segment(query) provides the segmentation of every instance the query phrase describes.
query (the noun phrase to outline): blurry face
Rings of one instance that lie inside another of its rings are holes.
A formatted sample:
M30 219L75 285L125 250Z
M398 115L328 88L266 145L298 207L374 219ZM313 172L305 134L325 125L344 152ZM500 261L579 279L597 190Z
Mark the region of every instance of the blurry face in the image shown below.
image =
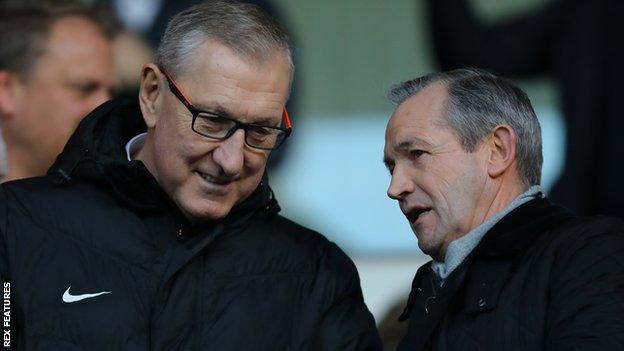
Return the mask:
M5 143L4 142L1 131L0 132L0 179L5 176L8 172L8 167L6 151Z
M29 79L23 81L20 103L15 113L17 125L12 128L12 145L23 150L28 156L22 158L24 162L30 162L29 170L42 175L53 162L56 156L60 152L81 119L98 105L109 99L114 74L111 48L109 43L92 23L85 19L77 17L68 17L58 20L52 27L51 34L43 55L36 62Z
M487 180L487 154L481 146L472 153L464 152L455 134L449 128L442 125L443 106L446 96L445 87L435 84L408 99L397 108L387 125L384 161L391 173L391 181L387 195L397 201L417 237L419 246L425 253L437 259L443 260L446 248L451 241L467 233L479 224L478 215L478 200Z
M269 152L252 148L245 144L244 130L238 130L228 139L221 141L209 139L193 132L191 128L192 115L170 91L162 74L156 68L153 72L159 84L152 113L142 100L142 113L152 115L155 122L152 127L148 121L148 137L144 149L139 155L156 179L187 217L193 221L209 221L219 219L227 215L233 206L247 198L258 186L263 175ZM190 60L188 73L173 77L183 92L197 108L243 122L279 126L289 87L289 66L285 55L278 51L265 63L252 63L242 58L225 46L210 40L198 48ZM143 82L141 95L144 96L145 86ZM143 157L143 151L152 156Z

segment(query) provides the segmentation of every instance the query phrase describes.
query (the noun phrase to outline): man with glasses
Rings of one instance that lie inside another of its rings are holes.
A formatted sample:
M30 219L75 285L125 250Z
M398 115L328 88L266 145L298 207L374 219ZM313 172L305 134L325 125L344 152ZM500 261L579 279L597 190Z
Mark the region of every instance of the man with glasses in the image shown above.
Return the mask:
M0 269L4 280L10 280L18 347L23 349L228 350L380 350L373 318L363 302L357 272L349 259L333 242L278 215L279 207L268 184L265 168L270 151L280 146L293 128L285 108L293 70L289 40L278 24L257 7L233 2L211 1L188 9L171 20L153 63L144 66L138 102L112 101L98 108L82 122L46 177L14 182L0 189Z

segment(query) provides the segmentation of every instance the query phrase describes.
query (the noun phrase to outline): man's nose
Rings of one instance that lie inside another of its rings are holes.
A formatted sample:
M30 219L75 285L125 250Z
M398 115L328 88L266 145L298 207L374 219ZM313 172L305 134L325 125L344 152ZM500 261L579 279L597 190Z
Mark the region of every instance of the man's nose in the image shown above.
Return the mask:
M245 135L245 131L242 129L238 129L228 138L220 142L219 146L213 151L213 160L220 166L226 176L234 178L239 175L243 169L244 163Z
M391 198L395 200L401 200L408 194L414 192L414 183L412 179L399 167L395 167L393 171L390 184L387 191L387 195Z

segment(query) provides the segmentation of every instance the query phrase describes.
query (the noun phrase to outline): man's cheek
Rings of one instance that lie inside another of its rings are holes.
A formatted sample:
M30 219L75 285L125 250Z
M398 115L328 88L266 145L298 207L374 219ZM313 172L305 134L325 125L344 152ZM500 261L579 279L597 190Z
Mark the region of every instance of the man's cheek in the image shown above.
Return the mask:
M2 132L0 129L0 178L4 176L8 173L8 161L6 153L6 147L2 136Z

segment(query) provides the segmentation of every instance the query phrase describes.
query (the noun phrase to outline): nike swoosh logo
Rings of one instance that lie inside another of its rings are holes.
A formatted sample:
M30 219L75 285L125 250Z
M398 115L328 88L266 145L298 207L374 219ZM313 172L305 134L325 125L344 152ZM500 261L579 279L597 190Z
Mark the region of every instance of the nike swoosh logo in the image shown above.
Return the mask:
M109 291L105 291L97 293L89 294L72 295L70 292L71 285L64 293L62 298L65 303L71 303L79 301L90 298L93 298L102 295L111 293Z

